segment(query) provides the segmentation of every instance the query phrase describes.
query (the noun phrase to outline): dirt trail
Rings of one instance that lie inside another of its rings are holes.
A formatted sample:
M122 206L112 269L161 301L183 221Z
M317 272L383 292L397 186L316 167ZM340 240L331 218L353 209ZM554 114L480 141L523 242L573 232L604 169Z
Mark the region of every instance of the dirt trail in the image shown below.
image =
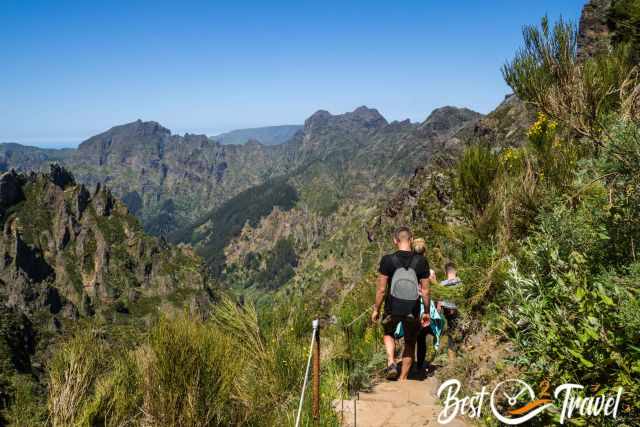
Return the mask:
M394 427L443 426L436 420L442 407L437 401L436 393L439 383L435 378L431 377L424 380L410 380L402 382L383 382L376 385L368 392L360 392L358 400L338 401L334 402L334 406L340 415L342 404L343 412L343 426L354 427L354 404L357 410L356 427L375 427L379 426ZM471 424L460 418L455 419L445 425L449 427L471 427Z

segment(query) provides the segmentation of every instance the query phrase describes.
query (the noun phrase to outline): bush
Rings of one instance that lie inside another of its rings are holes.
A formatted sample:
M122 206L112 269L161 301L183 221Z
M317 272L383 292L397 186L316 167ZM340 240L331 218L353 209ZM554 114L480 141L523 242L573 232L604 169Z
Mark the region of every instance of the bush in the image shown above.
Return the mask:
M239 425L266 426L289 424L296 408L308 346L308 322L304 309L288 298L288 305L281 302L271 307L261 326L257 312L251 305L241 307L229 298L221 298L210 320L204 321L184 315L172 319L162 318L151 329L142 344L124 343L109 343L96 332L89 329L80 332L58 348L49 368L49 391L48 402L49 418L53 426L75 426L98 425L111 426L136 425L189 426L216 426ZM331 410L327 405L325 417L331 420Z
M468 218L473 218L482 216L491 199L491 186L498 172L498 157L493 153L489 147L480 144L476 144L466 148L462 156L457 165L457 180L460 194L463 206L467 212Z
M611 239L611 246L608 252L611 262L620 265L635 261L638 253L637 245L640 240L640 175L638 168L640 161L640 128L637 123L625 121L618 121L612 125L607 133L606 144L603 154L597 161L596 171L598 180L606 183L609 189L610 216L608 226Z
M630 117L638 119L640 96L637 89L639 76L633 66L628 46L620 46L610 55L606 54L580 62L577 59L576 39L577 33L575 26L560 19L552 28L546 16L542 21L540 27L526 26L523 30L524 45L517 53L514 59L503 66L502 71L506 81L518 97L534 106L555 120L561 121L582 136L587 137L598 144L605 125L605 118L612 112L619 111L623 106Z
M612 24L614 33L612 41L616 44L629 44L635 64L640 63L640 1L636 0L617 0L613 2L609 15L609 23Z
M151 331L148 347L140 349L142 380L140 384L143 399L142 408L145 424L169 426L223 426L233 424L233 404L232 397L237 393L234 381L240 368L241 361L234 352L231 338L201 322L184 317L179 317L173 320L163 319Z
M17 374L10 378L13 399L13 403L3 414L9 426L29 426L44 425L46 418L46 408L40 385L36 382L34 378L27 374ZM0 425L4 421L0 416Z
M73 426L86 424L91 402L90 397L95 391L96 383L105 370L105 355L107 350L102 341L93 331L83 331L62 346L52 359L49 371L49 389L48 408L50 421L53 427L62 426Z
M640 417L640 406L635 398L640 391L640 351L635 344L640 340L637 314L640 290L638 283L640 268L631 249L639 236L638 221L640 214L637 197L638 172L631 164L640 160L640 139L636 124L619 122L605 130L607 137L602 156L594 160L584 160L569 187L574 189L568 194L563 191L548 194L546 203L521 249L509 258L511 266L501 296L502 325L505 335L516 343L518 352L515 362L533 381L548 380L553 383L572 382L590 386L599 393L610 393L619 386L624 388L622 413L616 422L634 424ZM610 419L591 420L604 426Z

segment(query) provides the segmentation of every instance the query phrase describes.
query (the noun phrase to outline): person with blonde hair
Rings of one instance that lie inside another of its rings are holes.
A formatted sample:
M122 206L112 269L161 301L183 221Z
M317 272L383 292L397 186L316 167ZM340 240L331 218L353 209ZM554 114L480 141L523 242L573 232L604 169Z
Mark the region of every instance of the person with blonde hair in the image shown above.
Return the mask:
M417 238L413 240L413 251L417 254L424 255L426 251L426 243L425 239L421 238Z
M427 345L426 338L429 333L434 334L432 333L429 325L423 325L418 332L416 345L417 349L416 354L416 365L418 369L422 369L426 368L425 363L427 351ZM413 251L417 254L425 256L426 248L426 241L422 238L417 238L413 240ZM438 284L434 270L430 268L428 280L431 284Z
M384 343L387 354L386 378L392 380L398 379L406 380L413 363L416 339L420 324L425 325L429 323L429 311L425 310L421 315L421 302L429 304L429 266L425 257L413 252L413 237L410 229L406 227L399 227L392 237L397 250L393 253L384 256L380 262L374 306L371 319L374 323L381 319L384 332ZM400 323L404 328L404 347L402 357L401 373L395 361L395 331ZM380 313L384 301L384 313Z

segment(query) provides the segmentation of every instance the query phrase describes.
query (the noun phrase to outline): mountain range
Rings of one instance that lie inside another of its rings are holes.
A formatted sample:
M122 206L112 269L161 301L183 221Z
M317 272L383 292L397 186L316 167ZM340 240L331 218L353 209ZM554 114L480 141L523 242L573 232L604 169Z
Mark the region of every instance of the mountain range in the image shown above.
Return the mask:
M6 171L14 168L19 171L38 170L53 162L59 163L72 172L79 182L89 187L99 184L106 185L128 206L130 212L139 217L147 231L156 235L165 235L199 221L213 210L243 191L277 177L287 176L302 193L301 198L317 209L330 211L337 200L352 192L377 190L386 177L411 174L415 168L426 161L437 151L457 144L454 135L466 126L470 126L482 116L470 110L448 107L435 110L423 123L389 122L376 110L362 106L351 112L337 115L321 110L309 117L302 128L287 141L276 145L266 145L253 140L241 145L225 144L204 135L175 135L168 129L155 122L137 121L114 127L81 143L77 149L52 150L21 146L17 144L0 144L0 167Z

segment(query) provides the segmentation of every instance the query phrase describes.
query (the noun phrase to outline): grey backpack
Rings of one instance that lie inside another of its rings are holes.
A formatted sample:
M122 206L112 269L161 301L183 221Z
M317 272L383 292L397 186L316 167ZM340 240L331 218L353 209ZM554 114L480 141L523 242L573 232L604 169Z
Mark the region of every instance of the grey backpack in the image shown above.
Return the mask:
M391 310L391 314L397 316L409 316L414 314L415 309L419 302L419 284L416 272L416 267L420 257L414 255L411 259L408 265L403 265L399 257L394 254L392 257L392 261L396 269L392 277L389 293L389 299Z

